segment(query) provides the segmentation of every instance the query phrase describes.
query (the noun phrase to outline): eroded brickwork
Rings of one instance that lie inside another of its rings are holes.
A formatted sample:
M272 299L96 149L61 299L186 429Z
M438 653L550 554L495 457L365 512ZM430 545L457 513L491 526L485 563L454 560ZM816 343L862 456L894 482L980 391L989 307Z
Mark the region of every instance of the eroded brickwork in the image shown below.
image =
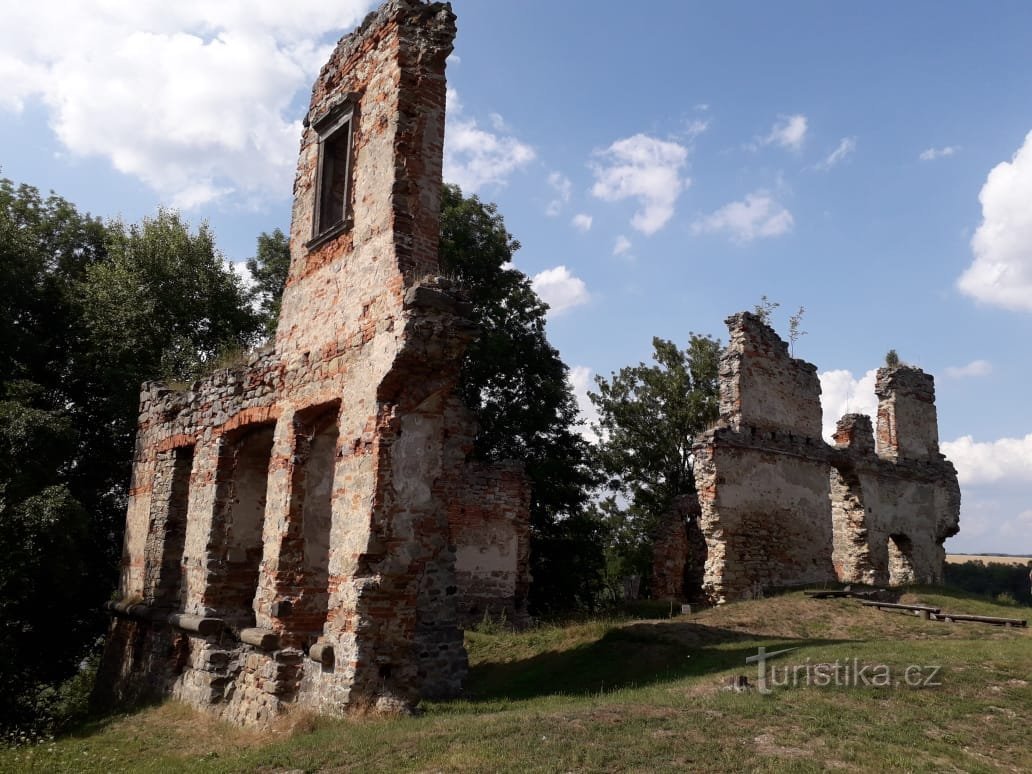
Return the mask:
M291 264L275 345L239 368L223 370L179 393L156 383L143 389L126 533L120 595L99 683L109 699L126 700L170 694L238 723L263 725L292 704L335 715L357 706L390 711L410 710L423 695L456 695L467 669L459 618L472 603L509 609L514 618L525 614L529 494L523 472L513 465L494 468L466 463L474 432L470 416L453 395L465 347L475 334L462 291L436 274L445 98L444 68L456 28L448 4L390 0L339 44L314 85L300 150L291 233Z
M877 384L879 403L877 435L865 415L848 415L839 421L833 447L821 440L820 387L815 365L790 357L786 343L754 314L740 313L727 319L731 338L720 363L720 420L696 444L694 471L700 509L699 521L707 546L702 592L714 603L752 597L768 589L837 580L875 584L940 583L945 555L943 541L958 531L960 492L954 467L939 452L932 376L912 367L879 370ZM664 594L672 590L671 556L682 550L684 539L679 533L657 548L657 570ZM681 595L690 596L694 588L687 583Z

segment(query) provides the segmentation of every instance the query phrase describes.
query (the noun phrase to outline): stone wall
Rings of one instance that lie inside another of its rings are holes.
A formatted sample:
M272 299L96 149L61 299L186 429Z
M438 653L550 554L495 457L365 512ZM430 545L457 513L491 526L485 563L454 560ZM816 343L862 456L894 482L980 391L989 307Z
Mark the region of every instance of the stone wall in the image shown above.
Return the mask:
M911 366L878 369L875 392L879 399L876 435L867 416L848 415L839 421L834 439L836 449L831 458L833 487L837 487L838 497L834 498L835 562L838 575L843 581L898 585L912 582L941 583L945 558L944 541L959 531L960 491L955 468L939 451L933 377Z
M702 587L707 551L706 542L699 525L700 508L697 496L692 494L677 498L672 507L661 519L653 539L652 575L650 589L652 598L692 602L703 601Z
M821 432L820 385L814 365L790 357L786 343L757 316L746 312L727 318L731 339L721 358L719 371L720 413L719 425L704 434L695 448L695 477L701 509L700 525L708 547L703 585L705 594L714 602L753 597L767 588L833 581L829 475Z
M458 589L460 621L465 625L473 625L487 618L496 622L503 619L518 626L528 623L527 600L529 589L529 550L530 526L526 516L530 507L530 484L520 464L501 465L471 464L466 466L461 493L450 502L449 521L453 543L456 549L456 584Z
M235 722L262 725L292 704L335 715L354 707L407 711L424 695L455 695L467 668L459 619L463 606L488 603L521 612L526 598L529 497L519 466L493 468L466 462L475 428L454 394L464 349L475 334L462 290L436 274L445 100L444 68L456 27L447 4L390 0L338 45L314 86L300 149L291 232L291 264L275 344L240 367L220 371L180 392L152 383L143 388L118 602L98 690L115 701L170 694ZM480 539L493 562L468 562Z
M745 312L727 319L731 337L720 363L720 420L701 437L695 448L694 474L700 509L699 523L707 545L703 592L713 603L752 597L767 589L833 581L887 584L941 583L945 554L943 541L958 531L960 492L954 467L939 453L933 377L907 365L877 372L878 422L876 434L868 416L848 415L838 422L834 448L821 439L820 387L815 366L790 357L786 343L756 316ZM671 595L686 537L670 530L656 545L658 591ZM691 594L691 585L684 586L681 597Z

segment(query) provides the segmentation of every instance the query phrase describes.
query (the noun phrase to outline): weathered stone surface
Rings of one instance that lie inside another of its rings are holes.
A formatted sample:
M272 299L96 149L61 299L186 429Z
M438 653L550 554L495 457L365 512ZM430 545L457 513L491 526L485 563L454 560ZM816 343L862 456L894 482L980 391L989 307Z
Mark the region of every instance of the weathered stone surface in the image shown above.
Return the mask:
M677 498L672 508L661 520L653 542L653 571L651 583L651 594L653 598L685 601L702 601L702 586L707 548L699 523L701 512L697 496L693 494Z
M958 531L960 492L954 467L939 453L933 378L916 368L880 369L877 381L879 404L877 434L867 416L848 415L838 422L834 448L821 439L820 387L815 366L789 356L787 345L755 315L743 312L727 319L731 337L720 363L720 421L696 444L694 472L700 510L699 522L707 546L703 592L713 603L755 596L768 589L835 580L876 584L941 583L945 553L942 542ZM670 529L656 547L659 591L674 597L676 566L685 550L686 536Z
M454 393L465 348L474 335L463 291L436 273L445 99L444 69L456 27L448 4L390 0L338 45L314 86L300 149L291 232L291 263L275 344L238 368L222 370L178 393L154 382L143 387L126 531L120 593L166 613L152 626L124 619L114 620L101 674L101 692L116 700L171 694L234 722L264 725L290 703L335 715L355 706L407 712L424 696L457 694L467 669L459 618L462 605L481 604L523 615L528 581L527 548L529 493L519 466L492 468L466 462L475 435L472 420ZM489 561L469 561L479 540ZM328 211L340 220L324 229Z

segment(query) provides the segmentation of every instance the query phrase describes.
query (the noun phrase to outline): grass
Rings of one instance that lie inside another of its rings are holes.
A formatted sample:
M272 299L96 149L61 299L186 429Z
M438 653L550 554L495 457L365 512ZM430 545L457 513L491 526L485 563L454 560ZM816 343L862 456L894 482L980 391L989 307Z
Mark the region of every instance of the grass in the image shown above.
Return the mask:
M934 622L863 607L850 600L813 600L794 594L731 605L686 617L652 620L599 620L561 626L543 625L521 633L471 632L466 636L472 668L465 699L428 705L417 718L332 720L298 715L267 733L242 730L219 723L174 702L128 714L103 718L55 742L0 751L0 771L90 772L481 771L661 771L671 770L744 771L903 770L1032 771L1032 731L1027 718L1032 701L1032 630ZM723 690L730 677L743 674L756 683L756 667L744 663L760 644L772 649L797 647L771 666L839 663L884 665L900 676L906 666L939 667L937 687L810 686L778 687L769 695ZM945 610L1015 617L1014 609L950 590L913 588L903 599L941 606Z

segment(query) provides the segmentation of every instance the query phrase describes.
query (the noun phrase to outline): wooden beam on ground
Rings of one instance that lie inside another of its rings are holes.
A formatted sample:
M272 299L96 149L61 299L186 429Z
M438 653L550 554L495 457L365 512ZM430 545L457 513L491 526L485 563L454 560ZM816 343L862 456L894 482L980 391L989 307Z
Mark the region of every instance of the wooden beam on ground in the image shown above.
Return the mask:
M926 614L933 615L941 612L941 608L923 605L910 605L885 602L874 600L858 600L861 605L875 607L879 609L898 610L913 612L916 614Z
M933 614L933 619L947 622L960 621L978 622L1001 626L1005 626L1022 627L1027 628L1027 620L1000 617L947 613L940 613L938 614Z

